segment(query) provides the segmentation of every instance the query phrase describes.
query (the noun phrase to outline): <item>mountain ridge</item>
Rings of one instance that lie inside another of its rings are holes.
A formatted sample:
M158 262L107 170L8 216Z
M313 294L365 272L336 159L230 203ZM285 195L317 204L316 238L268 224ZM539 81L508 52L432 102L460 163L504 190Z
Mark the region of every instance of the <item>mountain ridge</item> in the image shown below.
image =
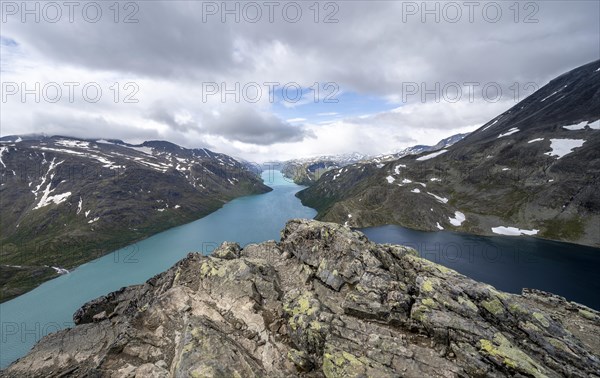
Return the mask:
M231 157L205 149L187 149L165 141L150 141L135 145L118 140L87 139L59 136L11 136L0 139L0 192L1 198L0 241L2 245L0 264L2 293L0 300L7 300L67 270L114 250L174 226L193 221L221 207L225 202L243 195L263 193L270 190L255 172Z
M486 235L525 233L548 239L600 247L600 195L596 189L600 184L600 61L594 61L560 76L510 109L493 119L452 146L437 152L404 157L379 167L369 164L345 167L342 171L328 171L315 184L297 194L304 204L318 209L317 219L349 224L354 227L366 227L387 224L396 224L419 230L434 231L446 229Z

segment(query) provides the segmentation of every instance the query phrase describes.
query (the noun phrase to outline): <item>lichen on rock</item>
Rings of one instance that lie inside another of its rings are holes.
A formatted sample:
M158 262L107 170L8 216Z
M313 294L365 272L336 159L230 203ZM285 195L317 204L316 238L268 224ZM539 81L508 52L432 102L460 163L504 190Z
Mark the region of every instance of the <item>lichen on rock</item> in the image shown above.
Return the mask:
M86 376L165 377L388 377L399 376L412 377L519 376L528 377L595 376L600 370L600 317L597 311L554 295L534 290L524 290L522 295L507 294L422 258L409 247L373 244L362 234L341 225L304 220L290 220L283 231L281 241L249 245L242 249L235 243L225 243L210 256L190 254L167 271L150 279L144 284L125 288L87 303L74 314L75 327L46 336L29 353L0 374L7 377Z

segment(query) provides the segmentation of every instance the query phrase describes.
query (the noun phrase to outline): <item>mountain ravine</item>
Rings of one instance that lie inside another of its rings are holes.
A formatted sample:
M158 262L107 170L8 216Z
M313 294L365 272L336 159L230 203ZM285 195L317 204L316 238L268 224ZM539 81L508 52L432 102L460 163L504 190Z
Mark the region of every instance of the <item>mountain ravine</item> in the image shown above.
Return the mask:
M507 294L419 257L415 250L402 246L373 244L361 233L339 224L304 220L290 220L282 231L280 242L269 241L240 248L236 243L224 243L210 256L192 253L168 270L148 280L145 284L123 288L85 304L73 315L76 326L44 337L28 355L15 362L0 374L5 377L286 377L293 376L316 377L597 377L600 370L600 313L552 294L525 289L522 295Z
M297 194L305 205L318 209L317 219L347 224L354 227L366 227L387 224L396 224L415 229L431 231L446 229L486 235L503 234L526 234L553 240L565 241L600 247L600 121L600 60L570 71L556 78L509 110L500 115L452 146L438 151L404 157L379 166L372 163L350 165L325 172L315 184Z
M163 230L195 220L217 209L229 200L243 195L263 193L270 190L255 172L231 157L204 149L186 149L168 142L152 141L135 146L121 141L86 140L64 137L14 136L2 138L0 145L0 213L0 239L1 247L0 270L1 300L5 301L33 288L42 282L97 257Z

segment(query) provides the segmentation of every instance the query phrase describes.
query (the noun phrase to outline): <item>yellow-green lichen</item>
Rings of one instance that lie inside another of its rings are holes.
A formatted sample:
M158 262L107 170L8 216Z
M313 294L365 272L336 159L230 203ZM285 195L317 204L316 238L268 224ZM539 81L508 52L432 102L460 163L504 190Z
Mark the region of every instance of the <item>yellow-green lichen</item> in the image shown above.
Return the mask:
M425 280L422 285L422 289L426 292L431 292L433 291L433 287L431 282L429 280Z
M553 338L549 338L548 341L552 346L563 351L570 353L572 353L570 349L564 343L559 340Z
M593 320L597 317L591 312L583 309L579 309L578 311L580 315L581 315L585 318L591 320Z
M225 277L227 274L226 268L221 263L217 264L211 260L206 260L208 261L203 262L200 268L200 273L204 276L212 276ZM215 265L219 265L218 267Z
M422 303L428 307L435 307L436 304L434 300L430 298L424 298L426 299L422 299Z
M536 312L534 312L533 315L534 318L543 326L547 328L550 324L549 322L543 314Z
M420 306L415 306L412 311L411 318L420 322L423 322L425 319L425 314L430 311L430 308L424 305L418 305Z
M528 314L528 311L526 310L517 303L513 303L509 304L508 308L511 313L516 315L521 314Z
M184 345L183 350L182 348L182 353L184 354L188 353L194 349L194 342L192 341Z
M319 331L321 330L322 326L321 322L314 320L315 321L311 321L309 325L312 330Z
M332 378L364 375L366 371L365 364L352 354L345 351L337 352L330 353L325 353L323 356L323 372L327 378Z
M492 300L482 302L482 306L493 315L500 315L504 313L504 307L502 303L497 298L493 298Z
M449 274L456 272L442 265L437 264L436 267L441 273L448 274Z
M506 293L502 292L500 292L491 286L488 285L488 289L490 293L491 296L494 296L504 300L508 300L510 297L510 295Z
M531 322L527 321L524 323L520 323L520 325L523 329L534 332L541 332L542 330L536 325Z
M521 350L511 344L509 340L501 333L496 333L494 336L493 341L482 339L479 341L480 347L480 352L494 358L497 362L502 364L507 367L537 378L546 377L544 369L529 356Z
M301 295L290 302L284 303L283 307L284 311L290 315L288 322L290 326L293 330L297 330L299 328L304 328L314 315L320 308L319 302L314 298L310 292L306 292ZM319 330L315 327L321 327L316 320L311 322L316 324L310 325L313 330Z
M478 310L478 308L472 301L465 297L461 296L459 296L458 299L458 303L465 306L471 310L475 312L479 311Z

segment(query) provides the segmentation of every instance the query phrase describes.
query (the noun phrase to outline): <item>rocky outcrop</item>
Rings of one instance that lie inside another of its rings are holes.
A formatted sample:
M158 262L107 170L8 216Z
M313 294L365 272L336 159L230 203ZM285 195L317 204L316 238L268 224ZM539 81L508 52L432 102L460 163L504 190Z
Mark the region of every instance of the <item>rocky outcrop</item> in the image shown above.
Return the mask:
M3 371L2 376L43 376L196 377L286 377L291 376L324 377L467 377L557 377L561 376L584 377L598 376L600 369L600 314L592 309L543 292L526 290L520 295L507 294L417 256L416 251L406 247L372 243L361 233L336 224L302 220L288 221L279 243L273 241L241 247L227 242L210 256L190 254L170 269L141 285L125 288L85 304L74 316L76 327L47 336L38 343L29 354Z

